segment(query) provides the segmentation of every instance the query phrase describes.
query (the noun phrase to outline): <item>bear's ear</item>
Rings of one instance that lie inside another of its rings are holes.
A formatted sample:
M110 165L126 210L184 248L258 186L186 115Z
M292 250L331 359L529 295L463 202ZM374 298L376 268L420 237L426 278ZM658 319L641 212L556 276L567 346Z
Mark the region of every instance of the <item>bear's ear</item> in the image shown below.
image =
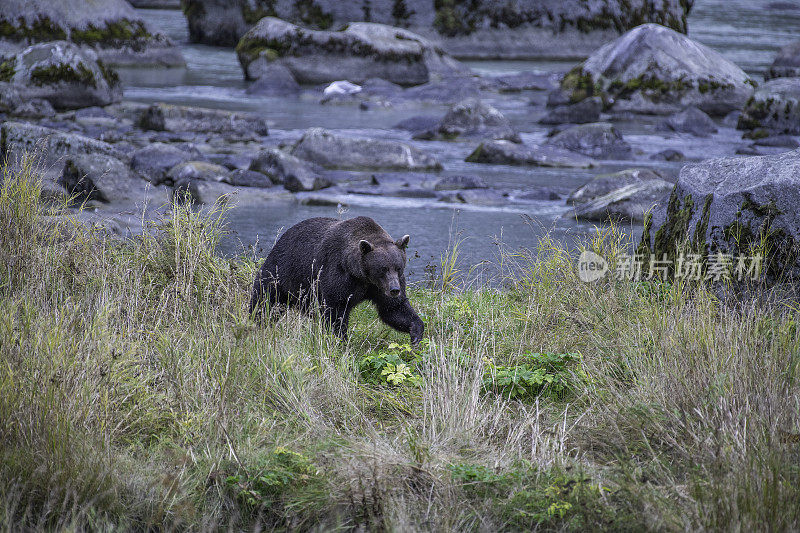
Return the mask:
M409 235L405 235L398 240L394 243L401 249L406 249L407 246L409 242L410 237Z
M372 244L365 240L360 240L359 245L360 250L362 254L365 254L373 250L373 248Z

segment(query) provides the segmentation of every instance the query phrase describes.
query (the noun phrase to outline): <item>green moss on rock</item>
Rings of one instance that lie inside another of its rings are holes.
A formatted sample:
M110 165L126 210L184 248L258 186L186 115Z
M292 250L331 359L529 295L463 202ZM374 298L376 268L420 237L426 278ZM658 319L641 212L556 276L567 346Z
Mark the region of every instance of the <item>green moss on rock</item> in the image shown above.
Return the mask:
M599 85L595 84L594 80L590 74L583 71L583 65L578 65L565 75L561 84L562 88L570 93L570 99L571 103L576 103L593 96L599 95L601 91Z
M137 41L147 41L153 38L141 21L134 21L123 19L108 24L104 27L100 27L90 24L84 29L73 29L70 35L70 39L77 44L83 44L91 46L118 47L125 45L129 45Z
M36 42L62 40L66 40L68 37L67 32L60 26L46 17L41 17L28 24L24 18L19 17L16 21L4 18L0 14L0 37L11 40L18 41L28 40Z
M482 143L470 154L469 154L465 160L465 162L469 162L476 163L482 162L481 157L483 149L483 143Z
M33 84L40 86L62 83L75 83L87 85L96 88L98 83L93 73L83 64L79 63L77 68L63 64L38 67L32 70L30 77Z
M120 83L119 75L116 71L109 67L102 61L98 60L97 63L100 70L104 78L109 85L113 87Z
M13 60L5 61L0 64L0 82L10 82L13 78L15 74L15 64Z

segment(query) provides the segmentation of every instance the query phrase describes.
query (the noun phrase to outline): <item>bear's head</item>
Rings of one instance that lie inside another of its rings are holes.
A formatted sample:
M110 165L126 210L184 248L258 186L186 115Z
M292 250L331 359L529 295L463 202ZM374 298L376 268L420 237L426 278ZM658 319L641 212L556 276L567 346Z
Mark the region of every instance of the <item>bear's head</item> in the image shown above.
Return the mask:
M374 245L366 240L360 240L359 245L364 273L368 281L375 286L387 297L397 298L404 295L404 272L406 261L405 250L409 241L409 235L405 235L395 242L384 245Z

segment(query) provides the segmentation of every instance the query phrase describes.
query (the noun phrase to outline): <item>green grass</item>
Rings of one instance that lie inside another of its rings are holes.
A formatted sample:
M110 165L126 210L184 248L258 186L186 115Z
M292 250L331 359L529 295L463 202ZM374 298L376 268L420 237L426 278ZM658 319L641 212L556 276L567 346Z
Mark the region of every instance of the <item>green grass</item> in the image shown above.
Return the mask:
M535 250L506 253L500 266L506 275L503 289L466 289L453 282L409 291L427 325L426 342L411 350L406 337L382 325L367 305L352 316L350 342L344 345L314 318L291 313L274 325L256 326L246 313L250 289L258 264L253 258L222 259L213 250L224 230L222 212L199 214L178 205L141 237L119 241L78 223L62 208L42 205L30 165L18 171L6 168L0 196L0 529L118 530L173 529L204 530L531 530L797 530L800 526L800 448L791 436L800 432L798 307L781 303L725 306L705 287L604 281L588 285L577 280L574 254L545 238ZM612 228L585 245L610 258L627 244Z

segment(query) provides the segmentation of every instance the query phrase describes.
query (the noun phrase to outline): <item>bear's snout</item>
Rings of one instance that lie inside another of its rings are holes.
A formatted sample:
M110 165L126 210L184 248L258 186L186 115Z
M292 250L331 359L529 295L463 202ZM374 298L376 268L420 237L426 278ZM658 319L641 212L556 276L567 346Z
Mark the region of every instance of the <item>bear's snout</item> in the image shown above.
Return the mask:
M400 296L400 292L401 292L399 287L392 287L389 292L392 297L396 297Z

